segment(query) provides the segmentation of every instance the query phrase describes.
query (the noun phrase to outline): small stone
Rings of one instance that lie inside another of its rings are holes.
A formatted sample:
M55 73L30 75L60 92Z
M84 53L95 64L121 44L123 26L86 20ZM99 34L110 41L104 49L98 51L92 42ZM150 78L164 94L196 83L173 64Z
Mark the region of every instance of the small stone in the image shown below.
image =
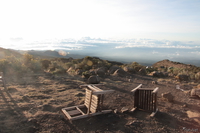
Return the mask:
M116 108L114 111L115 115L118 111Z
M187 107L187 104L185 104L181 107Z
M162 98L166 99L168 102L173 102L174 96L169 92L167 93L163 93L161 94Z
M127 107L123 107L121 110L122 114L123 113L128 111L128 108Z

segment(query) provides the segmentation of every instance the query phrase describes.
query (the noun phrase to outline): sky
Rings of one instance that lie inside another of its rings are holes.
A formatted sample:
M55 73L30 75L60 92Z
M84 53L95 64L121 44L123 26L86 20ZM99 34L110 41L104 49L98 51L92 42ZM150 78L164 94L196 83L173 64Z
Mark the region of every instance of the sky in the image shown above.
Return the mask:
M0 47L14 47L19 48L23 46L30 45L26 47L31 48L30 44L37 43L41 45L48 44L48 48L54 47L56 40L61 40L69 38L76 39L81 39L82 37L101 38L122 40L131 39L143 39L166 40L171 41L193 42L197 45L200 45L200 0L126 0L0 0ZM126 44L121 47L125 47L129 44Z

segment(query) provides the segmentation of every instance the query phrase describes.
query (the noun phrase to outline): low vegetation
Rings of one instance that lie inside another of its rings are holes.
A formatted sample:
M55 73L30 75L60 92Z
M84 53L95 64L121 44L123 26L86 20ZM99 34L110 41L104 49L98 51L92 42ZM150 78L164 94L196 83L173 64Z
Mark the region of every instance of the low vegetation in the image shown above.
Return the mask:
M196 82L200 81L200 67L197 67L193 65L180 63L167 60L160 61L156 63L151 66L144 66L136 62L128 63L130 64L125 64L118 62L113 61L103 60L97 57L93 57L87 56L86 57L81 59L65 58L50 58L46 59L26 53L20 56L19 53L14 53L14 54L10 51L6 50L4 55L0 60L0 71L3 71L5 74L10 75L14 74L19 76L23 76L24 74L33 73L38 73L44 71L48 72L52 74L63 74L67 72L69 72L72 74L81 75L86 78L90 76L95 74L95 72L100 68L104 68L105 74L100 74L102 75L111 74L109 72L113 65L114 66L118 66L119 68L124 70L128 74L134 74L149 75L157 77L171 77L180 80L181 75L185 75L188 77L187 80L191 80ZM98 76L97 71L96 73Z

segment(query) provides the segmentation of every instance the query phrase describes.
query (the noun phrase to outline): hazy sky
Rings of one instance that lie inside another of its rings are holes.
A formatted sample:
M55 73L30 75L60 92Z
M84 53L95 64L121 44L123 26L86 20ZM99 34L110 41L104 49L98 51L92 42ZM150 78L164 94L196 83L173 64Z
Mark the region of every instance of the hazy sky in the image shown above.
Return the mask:
M6 38L20 38L30 40L35 40L55 38L79 38L87 36L95 38L137 38L162 39L182 41L200 41L200 0L0 0L0 40L4 40Z

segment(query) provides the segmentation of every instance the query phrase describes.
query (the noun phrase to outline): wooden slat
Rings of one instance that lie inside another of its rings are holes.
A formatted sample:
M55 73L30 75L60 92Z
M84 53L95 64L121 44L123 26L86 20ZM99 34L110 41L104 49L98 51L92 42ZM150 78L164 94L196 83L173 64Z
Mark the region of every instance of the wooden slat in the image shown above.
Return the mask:
M103 90L99 88L94 85L91 86L93 87L99 91L101 91Z
M96 108L98 107L98 103L93 103L92 101L91 105ZM87 106L89 109L89 105L90 101L85 101L86 108Z
M81 88L85 88L89 85L98 86L103 86L105 84L84 84L86 85L82 85L78 86Z
M113 90L102 90L104 91L99 91L93 92L93 94L98 95L102 94L111 93L115 91Z
M86 106L83 104L82 105L74 106L63 108L65 111L66 109L66 111L75 109L77 107L81 108Z
M88 85L87 87L92 90L95 91L104 91L100 89L101 88L96 87L93 85Z
M91 113L90 112L91 100L92 102L91 98L92 100L92 92L94 91L90 90L90 98L88 108L87 114Z
M151 98L152 96L151 91L148 91L148 110L151 111Z
M142 84L139 85L135 88L132 90L130 91L133 92L133 94L134 94L136 90L142 87Z
M83 114L78 110L70 110L72 111L67 111L70 116L79 115Z
M138 88L138 90L154 90L156 88Z
M131 112L133 112L138 108L136 107L132 109L131 108Z
M157 93L159 88L157 86L153 91L152 93Z
M70 120L75 120L89 117L97 115L104 114L112 112L112 110L104 110L104 111L90 114L89 115L87 114L79 116L72 117Z
M158 111L158 110L157 108L155 112L151 112L153 113L149 116L151 117L154 117L155 115Z
M76 109L80 112L81 112L82 115L86 114L79 108L77 106Z
M154 97L155 101L154 106L154 110L153 111L155 112L157 108L157 93L154 93Z
M148 90L146 90L144 91L145 95L145 101L144 105L145 103L145 108L143 109L148 110L148 93L147 95L148 91L147 93Z
M65 109L62 109L62 111L67 118L70 119L71 119L71 117Z

